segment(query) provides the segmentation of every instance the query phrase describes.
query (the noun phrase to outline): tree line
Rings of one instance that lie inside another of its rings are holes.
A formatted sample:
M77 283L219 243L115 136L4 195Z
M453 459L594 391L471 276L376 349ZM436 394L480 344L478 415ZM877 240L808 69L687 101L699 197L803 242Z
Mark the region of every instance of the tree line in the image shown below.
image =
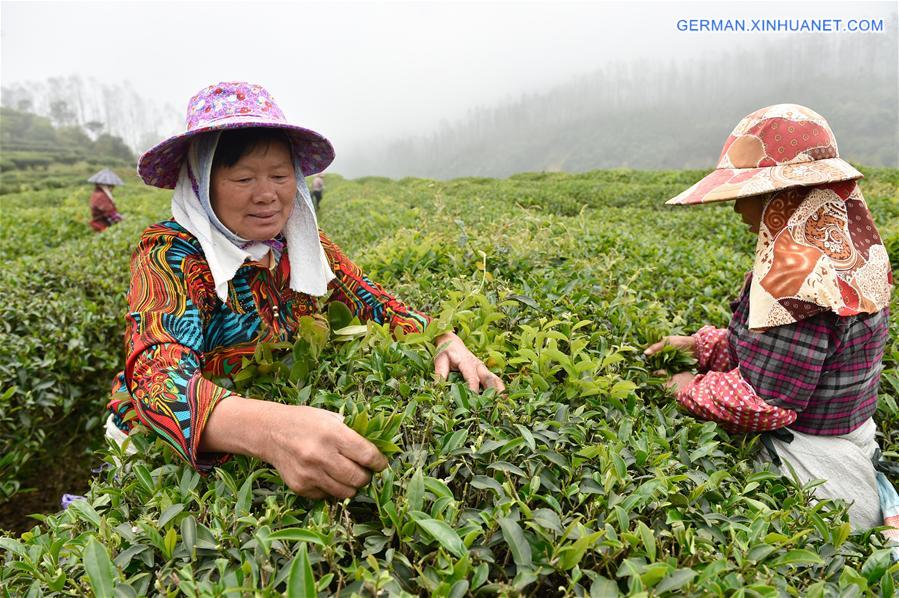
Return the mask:
M53 163L72 164L76 162L104 160L112 164L134 164L135 156L130 147L118 136L105 132L105 125L97 120L84 127L77 124L68 124L64 126L56 126L52 119L29 112L0 106L0 151L2 158L0 165L3 171L48 166Z
M105 134L121 138L134 152L146 149L165 137L167 132L179 129L182 125L179 111L168 104L161 104L138 93L129 82L100 82L92 78L85 79L77 74L64 77L51 77L42 81L26 81L3 85L1 94L3 107L46 117L59 129L78 127L95 137Z
M899 167L896 142L897 120L896 36L879 35L799 36L765 47L722 52L706 58L683 62L660 55L656 60L613 62L588 75L547 91L522 95L518 100L471 110L464 118L422 135L389 141L380 147L365 147L342 156L337 169L346 176L380 175L393 177L414 176L437 178L468 176L502 177L525 171L576 171L621 167L644 169L713 168L724 141L739 119L759 107L780 103L798 103L812 108L827 118L839 141L842 157L870 166Z

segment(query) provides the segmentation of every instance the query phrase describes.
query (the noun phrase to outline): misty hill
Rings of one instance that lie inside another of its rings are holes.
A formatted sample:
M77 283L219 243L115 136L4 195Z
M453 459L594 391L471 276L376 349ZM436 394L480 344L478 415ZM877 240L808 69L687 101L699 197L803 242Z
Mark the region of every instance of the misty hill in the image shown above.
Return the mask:
M134 168L135 155L120 137L102 132L102 123L97 123L89 131L77 125L58 127L48 118L28 112L0 107L0 195L31 189L55 188L83 181L90 174L102 167Z
M141 95L127 81L119 83L97 81L92 78L84 79L76 74L65 77L51 77L45 80L11 83L2 87L2 106L47 117L58 127L80 127L93 132L100 132L119 137L134 151L139 153L165 137L164 132L179 129L182 125L182 114L169 104L163 104Z
M93 135L78 125L56 127L49 118L0 106L0 150L3 170L20 169L57 163L69 164L79 161L111 162L117 164L134 163L136 157L120 137L100 132L101 127L92 131Z
M516 101L470 111L466 117L431 134L389 142L381 147L346 153L340 157L340 173L351 177L374 174L393 177L411 176L449 178L464 176L502 177L525 171L583 171L600 168L713 168L726 137L741 117L763 106L784 102L804 104L823 114L834 129L844 158L871 166L897 167L897 37L886 35L832 37L801 36L763 50L736 51L689 63L677 63L662 57L653 62L615 64L549 91L522 96Z

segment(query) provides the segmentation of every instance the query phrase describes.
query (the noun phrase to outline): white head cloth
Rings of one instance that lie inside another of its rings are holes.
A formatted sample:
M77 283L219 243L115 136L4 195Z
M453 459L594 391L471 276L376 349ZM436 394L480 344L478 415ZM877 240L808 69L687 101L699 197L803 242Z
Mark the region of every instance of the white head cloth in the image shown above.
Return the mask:
M212 275L217 296L225 303L228 296L228 283L247 259L261 259L270 249L264 243L254 243L242 248L246 241L225 227L213 211L209 195L212 163L220 132L200 136L191 143L181 169L172 200L172 213L176 222L197 238L202 248ZM294 208L283 229L290 261L290 289L315 296L326 294L328 283L334 278L320 241L316 217L311 198L298 159L294 156L293 160L297 183Z
M105 184L98 184L98 186L102 191L110 200L114 202L114 200L112 194L112 190L110 186Z

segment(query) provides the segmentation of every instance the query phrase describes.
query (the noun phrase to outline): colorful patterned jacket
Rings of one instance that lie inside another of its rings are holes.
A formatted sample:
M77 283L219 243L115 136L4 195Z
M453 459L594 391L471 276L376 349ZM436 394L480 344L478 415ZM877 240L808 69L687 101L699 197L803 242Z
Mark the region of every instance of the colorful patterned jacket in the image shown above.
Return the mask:
M322 311L332 300L342 302L362 321L384 323L407 332L422 331L431 318L406 306L364 275L322 232L319 237L335 277L329 286L330 294L324 301L289 289L290 265L286 250L272 270L257 262L245 262L228 286L228 302L222 302L215 293L212 276L198 241L172 219L147 228L131 258L131 277L125 338L126 366L113 382L113 396L108 406L118 427L129 430L135 418L161 436L197 470L205 472L224 459L222 455L202 454L198 447L204 427L215 404L233 392L213 383L210 378L232 376L240 371L242 358L251 356L258 341L293 340L300 317ZM127 416L134 409L137 418Z

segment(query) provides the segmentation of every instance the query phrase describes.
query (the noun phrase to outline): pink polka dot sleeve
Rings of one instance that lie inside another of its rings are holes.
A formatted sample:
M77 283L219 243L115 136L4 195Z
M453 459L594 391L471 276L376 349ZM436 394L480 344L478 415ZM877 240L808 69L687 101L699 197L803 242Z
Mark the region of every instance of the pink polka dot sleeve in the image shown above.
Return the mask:
M716 422L729 432L734 433L759 432L781 428L792 424L797 418L797 412L766 403L742 377L738 367L726 372L713 371L698 375L677 394L677 402L699 418Z
M696 342L695 355L698 362L697 368L699 372L703 373L711 371L721 372L729 370L736 366L732 361L728 346L728 330L707 325L692 335Z

